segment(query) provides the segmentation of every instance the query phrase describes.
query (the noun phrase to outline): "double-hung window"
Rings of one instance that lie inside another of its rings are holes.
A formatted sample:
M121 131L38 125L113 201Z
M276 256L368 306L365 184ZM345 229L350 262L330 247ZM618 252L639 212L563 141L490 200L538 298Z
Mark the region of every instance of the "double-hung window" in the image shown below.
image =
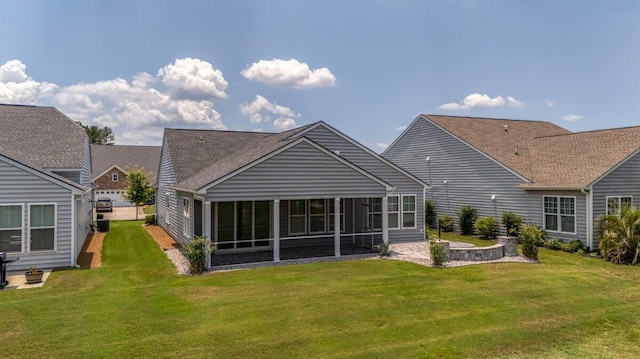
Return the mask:
M190 199L184 197L183 202L183 234L188 237L190 234Z
M329 205L329 231L330 233L334 233L334 226L335 226L334 222L335 218L334 217L335 212L334 206L335 208L335 200L333 199L328 199ZM339 211L340 210L339 214L340 218L340 231L344 233L344 225L345 221L344 212L344 201L342 198L340 201Z
M544 196L544 203L543 207L544 219L544 229L551 231L569 233L576 233L576 227L575 202L575 197Z
M325 221L326 217L325 210L325 199L312 199L308 201L309 205L309 233L312 234L321 233L325 233Z
M2 205L0 208L0 252L22 252L22 216L23 210L22 205Z
M416 209L416 195L402 195L402 228L416 228L416 221L417 223L416 216L417 212Z
M398 229L400 226L399 221L400 209L399 196L388 196L388 229Z
M290 200L289 203L289 234L293 235L296 234L306 234L306 200Z
M170 206L171 200L170 202L171 197L169 193L165 194L165 206L166 210L165 211L165 222L168 223L170 222Z
M607 203L607 215L620 215L622 207L630 207L634 204L631 196L618 196L616 197L606 197Z
M56 231L56 204L32 204L30 207L30 238L29 247L30 251L52 250L56 249L55 243Z
M374 231L382 229L382 198L369 198L368 209L369 229Z

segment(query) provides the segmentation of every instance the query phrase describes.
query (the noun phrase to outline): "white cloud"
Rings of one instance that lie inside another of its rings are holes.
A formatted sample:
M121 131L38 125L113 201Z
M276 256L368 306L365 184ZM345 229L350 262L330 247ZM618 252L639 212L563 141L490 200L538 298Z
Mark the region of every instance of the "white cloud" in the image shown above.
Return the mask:
M275 120L273 124L274 126L277 130L284 131L292 129L298 127L298 125L294 119L290 118L284 118L280 117Z
M376 143L376 147L382 149L386 149L388 146L388 144L382 143L378 142L380 143Z
M250 122L255 124L265 122L270 122L272 114L276 118L273 123L274 129L281 131L292 129L298 126L294 118L298 118L302 115L294 111L287 107L278 105L270 102L261 95L257 95L255 100L249 104L244 104L240 106L240 113L249 116Z
M323 68L311 70L308 64L302 63L295 59L286 60L276 59L271 60L261 60L245 68L241 73L246 79L257 81L264 84L272 86L298 88L325 87L331 87L335 85L336 79L328 68Z
M554 101L550 100L548 100L545 102L548 108L549 106L550 108L555 106L555 105Z
M406 126L398 126L394 128L396 129L395 130L399 131L403 131L408 127Z
M564 121L573 122L579 120L583 118L583 116L581 115L570 114L570 115L565 116L562 118Z
M465 110L475 108L500 107L506 105L517 107L521 107L525 104L508 95L506 102L502 96L497 96L492 98L485 94L474 93L467 96L459 103L449 103L441 105L439 108L443 110Z
M134 75L131 82L121 78L90 83L79 83L64 87L45 82L37 82L27 74L26 66L18 60L9 61L0 67L0 103L53 105L74 120L89 124L111 127L114 131L117 144L159 144L162 136L162 128L170 124L174 127L191 127L217 129L226 129L219 114L214 108L213 99L226 97L227 84L221 72L213 68L211 64L203 60L186 58L177 60L159 70L157 77L145 72Z

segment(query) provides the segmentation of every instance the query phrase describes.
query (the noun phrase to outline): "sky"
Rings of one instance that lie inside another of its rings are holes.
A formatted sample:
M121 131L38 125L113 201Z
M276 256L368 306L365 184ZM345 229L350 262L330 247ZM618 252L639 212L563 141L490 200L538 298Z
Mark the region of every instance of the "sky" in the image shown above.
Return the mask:
M2 0L0 15L0 103L53 106L82 124L112 127L118 144L160 145L164 127L277 132L322 120L378 153L384 151L420 113L549 121L575 132L640 125L640 0L630 1L500 1L412 1L406 0L350 1L134 1L18 1Z

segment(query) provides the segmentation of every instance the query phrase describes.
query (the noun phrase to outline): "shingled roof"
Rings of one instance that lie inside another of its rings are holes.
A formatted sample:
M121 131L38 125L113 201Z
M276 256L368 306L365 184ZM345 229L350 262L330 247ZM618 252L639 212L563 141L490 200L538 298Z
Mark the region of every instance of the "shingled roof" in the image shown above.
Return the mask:
M526 188L585 188L597 180L640 148L640 127L633 127L574 133L550 122L430 115L420 115L432 122L531 182L520 186Z
M149 173L148 180L153 185L156 181L162 146L140 146L118 145L91 145L92 173L92 178L94 179L115 165L126 171L128 167L144 167L145 172Z

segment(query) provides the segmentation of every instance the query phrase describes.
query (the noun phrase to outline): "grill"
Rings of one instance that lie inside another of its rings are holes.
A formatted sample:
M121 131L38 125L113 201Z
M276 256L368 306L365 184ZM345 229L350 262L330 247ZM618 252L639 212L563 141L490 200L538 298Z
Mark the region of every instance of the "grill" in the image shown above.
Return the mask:
M18 259L19 258L11 259L7 259L7 257L6 252L0 252L0 290L4 289L8 284L6 277L7 266Z

